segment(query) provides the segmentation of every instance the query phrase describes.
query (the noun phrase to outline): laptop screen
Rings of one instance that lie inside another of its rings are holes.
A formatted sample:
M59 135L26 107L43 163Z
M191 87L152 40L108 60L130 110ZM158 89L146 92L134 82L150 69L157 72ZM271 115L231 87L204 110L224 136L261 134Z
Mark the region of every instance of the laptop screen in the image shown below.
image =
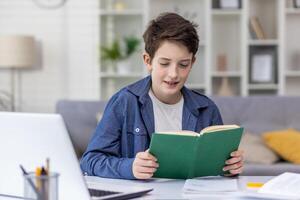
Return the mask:
M44 165L46 158L50 158L50 171L59 173L59 199L82 199L80 200L90 199L90 197L83 178L73 147L61 116L56 114L39 114L17 113L0 112L0 155L1 159L0 182L0 194L7 194L19 196L23 196L23 192L24 182L22 173L19 166L21 163L27 171L34 171L36 167Z

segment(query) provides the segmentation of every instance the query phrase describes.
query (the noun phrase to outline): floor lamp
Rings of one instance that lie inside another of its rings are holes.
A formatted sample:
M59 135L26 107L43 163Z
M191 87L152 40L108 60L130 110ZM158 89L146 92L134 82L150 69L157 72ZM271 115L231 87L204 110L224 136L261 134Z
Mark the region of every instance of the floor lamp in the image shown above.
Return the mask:
M0 36L0 68L4 68L12 70L11 71L11 107L12 111L16 111L16 82L19 84L19 79L16 80L16 72L17 70L30 68L35 65L36 61L36 53L35 42L34 37L30 36L18 35L11 35L7 36ZM17 97L20 98L19 87L18 89L18 93Z

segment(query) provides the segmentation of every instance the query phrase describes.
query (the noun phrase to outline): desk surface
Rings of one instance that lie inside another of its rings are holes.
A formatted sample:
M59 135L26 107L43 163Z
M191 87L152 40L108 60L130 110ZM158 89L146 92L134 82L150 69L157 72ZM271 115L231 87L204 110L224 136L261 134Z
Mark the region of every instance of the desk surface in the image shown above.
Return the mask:
M217 194L207 194L187 195L182 193L182 189L185 182L185 180L163 179L153 179L145 181L137 180L108 179L106 178L94 177L86 177L87 182L92 182L111 183L115 185L126 186L140 186L149 188L153 188L153 191L142 197L142 199L191 199L195 198L200 199L242 199L253 199L248 197L241 197L241 194L238 192L227 193ZM254 189L247 189L246 184L248 182L265 182L271 179L271 176L237 176L239 188L240 191L244 191L252 193L256 193Z

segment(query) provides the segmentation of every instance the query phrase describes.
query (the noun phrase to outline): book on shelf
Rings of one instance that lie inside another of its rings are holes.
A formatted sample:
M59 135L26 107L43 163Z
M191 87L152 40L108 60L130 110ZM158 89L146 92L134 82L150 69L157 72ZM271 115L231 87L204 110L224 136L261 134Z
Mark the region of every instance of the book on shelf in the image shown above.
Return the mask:
M190 131L157 132L152 135L149 152L157 158L159 166L157 170L154 174L154 177L166 178L183 179L206 176L224 175L229 172L224 172L223 169L226 160L230 158L230 153L237 150L238 148L243 131L243 128L236 125L219 125L215 126L212 126L205 128L199 133Z
M250 33L253 39L266 39L265 33L261 24L258 18L259 17L254 16L250 18Z

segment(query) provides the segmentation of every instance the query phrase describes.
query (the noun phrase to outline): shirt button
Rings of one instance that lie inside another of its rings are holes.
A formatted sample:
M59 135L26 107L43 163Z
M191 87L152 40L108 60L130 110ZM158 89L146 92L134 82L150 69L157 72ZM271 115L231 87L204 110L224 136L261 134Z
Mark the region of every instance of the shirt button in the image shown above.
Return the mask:
M138 127L137 129L136 127L135 132L139 133L140 129Z

